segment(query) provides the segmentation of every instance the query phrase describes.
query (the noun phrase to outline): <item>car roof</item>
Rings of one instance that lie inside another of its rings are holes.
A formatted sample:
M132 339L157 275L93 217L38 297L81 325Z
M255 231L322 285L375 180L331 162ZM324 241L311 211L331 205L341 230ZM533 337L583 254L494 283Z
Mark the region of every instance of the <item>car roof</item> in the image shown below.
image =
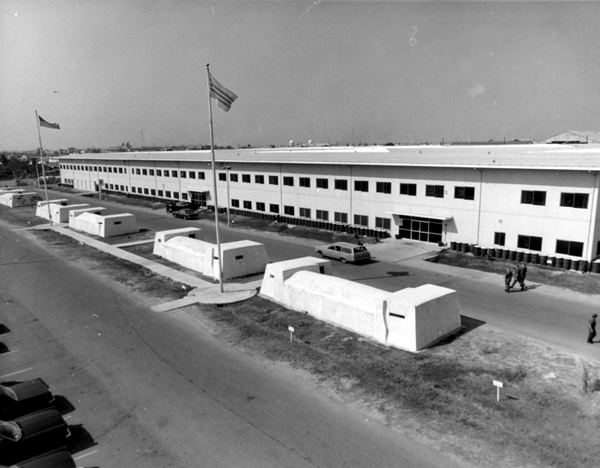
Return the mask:
M0 394L3 394L16 401L20 401L50 393L49 388L42 379L37 378L29 381L15 383L10 385L4 384L0 384Z
M59 412L55 409L47 409L14 419L14 422L17 423L26 437L33 435L38 432L42 432L49 429L60 426L66 426L66 424Z
M333 245L342 247L351 248L359 247L359 245L346 242L336 242L329 245L335 246Z

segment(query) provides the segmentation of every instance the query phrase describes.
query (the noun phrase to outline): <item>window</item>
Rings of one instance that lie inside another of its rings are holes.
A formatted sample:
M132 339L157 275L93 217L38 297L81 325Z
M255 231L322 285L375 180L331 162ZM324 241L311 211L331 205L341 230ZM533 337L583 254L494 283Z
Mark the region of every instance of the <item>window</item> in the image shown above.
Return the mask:
M561 193L561 197L560 206L565 207L577 208L582 209L587 209L589 195L580 193Z
M355 181L354 185L354 189L355 191L368 192L368 181Z
M238 182L238 174L236 173L230 173L229 177L231 182Z
M301 217L310 218L311 216L311 210L308 208L299 208L299 216Z
M243 208L248 210L252 209L252 202L250 201L245 200L244 202L243 200Z
M119 171L119 173L127 173L126 168L121 168L120 166Z
M137 190L138 193L141 194L143 193L143 191L141 187L138 187Z
M294 216L295 211L293 206L284 206L284 214L292 216Z
M189 178L192 179L196 179L196 173L193 171L189 171Z
M105 167L103 167L102 170L103 172L107 172L107 168Z
M283 179L283 185L288 186L292 186L294 185L294 181L293 177L289 176L284 176Z
M169 172L168 170L164 170L164 177L169 177Z
M545 205L546 193L545 191L527 191L523 190L521 198L521 204L529 204L543 206Z
M177 172L176 170L172 170L171 172L171 176L176 178L177 176Z
M520 235L518 237L518 247L520 248L537 251L542 251L542 238L540 237Z
M348 189L348 180L336 179L335 178L334 185L335 190L340 190L347 191Z
M278 185L278 176L269 176L269 184L272 185Z
M162 177L162 170L158 169L156 171L156 175L160 177L161 175Z
M170 191L166 191L165 194L167 198L171 198L171 193Z
M108 170L109 173L112 173L113 172L113 168L111 167L109 167ZM115 171L116 173L116 170Z
M251 178L250 174L242 174L242 182L245 183L251 183Z
M188 194L186 193L182 193L182 199L184 200L188 200Z
M339 223L346 224L348 223L348 215L347 213L335 212L334 215L334 221Z
M583 257L583 248L584 244L580 242L567 241L563 240L557 240L556 247L556 253L561 254L579 257Z
M149 169L149 174L150 176L154 176L154 171L153 169Z
M279 205L275 204L270 204L270 208L269 209L271 213L279 213Z
M231 202L231 206L237 208L239 208L240 204L238 199L232 199Z
M375 226L376 228L390 230L391 228L391 220L388 218L384 218L376 217L375 220Z
M198 172L198 179L203 180L205 179L205 173L203 172Z
M255 175L255 183L258 184L264 184L264 176L262 175Z
M328 189L328 179L318 178L316 180L316 187L320 189Z
M299 186L309 188L310 186L310 178L304 177L300 177L299 180Z
M158 190L158 195L159 197L163 197L163 192L162 190Z
M187 176L187 175L186 171L182 171L184 170L180 171L180 177L182 178L186 178Z
M401 183L400 186L400 195L416 196L417 192L417 185L412 183Z
M221 181L226 181L226 173L219 173L218 176L218 180Z
M147 169L142 169L142 175L144 175L144 176L148 175L147 173Z
M376 192L379 193L391 194L391 183L389 182L377 182L376 185Z
M144 188L143 191L145 195L148 195L149 194L149 190L148 188Z
M173 198L178 199L179 199L179 192L173 192Z
M355 225L364 226L368 226L368 216L355 214L354 217L354 223Z
M328 211L322 210L316 210L316 219L320 220L327 221L329 220Z
M442 185L426 185L426 197L444 198L444 186Z
M505 235L507 235L503 232L495 232L494 235L494 244L496 245L505 246Z
M265 203L261 202L256 202L256 210L259 211L264 212L266 210L265 205Z
M135 169L135 173L136 175L140 175L140 169L138 168L139 169Z
M474 194L475 190L474 187L455 187L455 199L475 200L474 199Z

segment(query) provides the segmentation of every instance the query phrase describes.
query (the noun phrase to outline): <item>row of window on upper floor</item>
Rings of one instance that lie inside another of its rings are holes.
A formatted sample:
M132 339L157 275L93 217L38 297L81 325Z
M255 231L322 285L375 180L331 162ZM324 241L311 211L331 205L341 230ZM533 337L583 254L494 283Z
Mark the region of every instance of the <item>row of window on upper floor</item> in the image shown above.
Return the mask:
M158 169L132 168L132 172L136 175L149 176L198 179L205 180L205 171L193 171ZM561 193L561 199L560 206L584 209L588 206L589 195L584 193ZM540 191L522 190L521 203L542 206L546 205L546 191ZM86 170L98 172L119 173L127 173L126 167L64 165L60 165L66 169ZM454 186L454 199L475 200L475 186ZM445 192L444 185L427 185L425 187L425 197L444 198ZM417 196L417 183L400 183L399 190L400 195ZM377 193L392 194L392 182L376 181L375 188ZM363 180L354 180L354 192L369 192L369 181ZM334 179L334 190L348 191L348 179ZM316 178L315 185L317 189L329 189L329 178ZM306 188L311 188L311 177L298 177L298 186ZM283 186L294 186L295 180L294 176L282 176ZM267 180L270 185L279 185L279 175L270 175ZM254 175L255 184L265 184L265 175ZM251 183L251 174L241 174L241 183ZM240 178L237 173L229 173L229 182L239 182ZM218 176L220 181L227 181L227 172L220 172Z

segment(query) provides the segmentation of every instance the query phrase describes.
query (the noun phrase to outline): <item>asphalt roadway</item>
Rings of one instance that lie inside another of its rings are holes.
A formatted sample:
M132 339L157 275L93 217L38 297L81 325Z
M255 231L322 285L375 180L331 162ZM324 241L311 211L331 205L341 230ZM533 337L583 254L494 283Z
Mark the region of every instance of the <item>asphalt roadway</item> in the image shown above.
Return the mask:
M78 268L47 249L26 233L15 231L0 222L0 307L4 352L0 354L0 380L23 380L41 376L59 397L60 406L75 436L69 443L78 466L97 467L275 467L454 467L463 466L389 428L359 409L350 407L324 388L319 387L299 373L282 366L267 364L218 340L183 310L158 313L151 310L155 303L131 293L119 284Z

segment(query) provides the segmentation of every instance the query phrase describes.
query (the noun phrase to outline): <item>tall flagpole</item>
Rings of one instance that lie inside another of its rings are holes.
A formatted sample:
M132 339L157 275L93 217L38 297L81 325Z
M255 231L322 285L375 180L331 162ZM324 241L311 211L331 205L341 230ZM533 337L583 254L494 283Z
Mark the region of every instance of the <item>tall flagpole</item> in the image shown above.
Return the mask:
M36 109L35 113L36 115L36 119L39 141L39 146L40 160L42 164L42 170L46 203L47 208L48 212L48 218L51 227L52 225L52 220L50 208L49 203L49 199L48 195L46 178L45 174L45 170L43 162L43 153L41 135L39 121L39 117ZM37 172L37 165L36 167L36 174ZM39 177L38 182L39 184Z
M206 65L207 70L208 90L209 112L211 143L212 165L213 187L214 194L215 214L216 240L217 244L218 266L219 274L220 292L223 293L222 257L221 252L219 232L219 212L217 190L216 165L215 160L214 139L211 94L211 89L209 64Z

